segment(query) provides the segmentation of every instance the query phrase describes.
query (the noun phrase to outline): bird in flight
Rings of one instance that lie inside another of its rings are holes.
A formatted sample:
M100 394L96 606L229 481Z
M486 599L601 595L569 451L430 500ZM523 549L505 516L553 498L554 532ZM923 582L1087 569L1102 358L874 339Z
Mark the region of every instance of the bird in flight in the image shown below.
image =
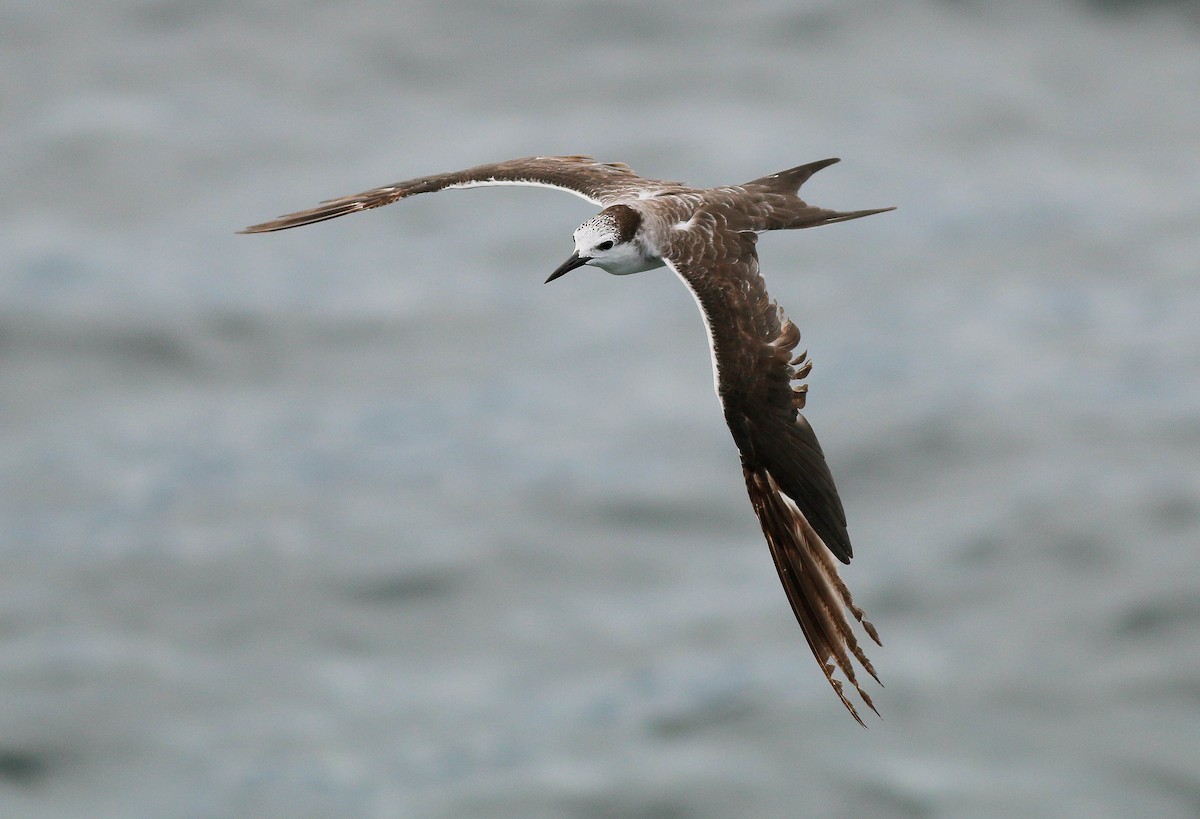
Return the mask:
M417 194L490 185L524 185L564 189L604 208L574 230L574 253L547 278L548 283L579 267L591 265L619 276L666 266L686 285L698 304L707 331L716 392L740 456L746 487L792 609L824 674L850 715L865 725L837 676L838 672L872 711L878 712L855 672L855 662L879 683L876 672L855 635L852 619L880 646L879 636L840 578L834 558L848 564L852 555L843 507L818 440L801 411L808 387L802 381L812 368L806 352L794 353L801 333L766 291L755 247L760 232L821 226L888 211L894 208L841 212L808 205L797 193L812 174L840 160L824 159L737 185L702 189L639 176L623 163L601 163L584 156L523 158L422 177L327 201L318 206L246 228L241 233L262 233L294 228L385 205Z

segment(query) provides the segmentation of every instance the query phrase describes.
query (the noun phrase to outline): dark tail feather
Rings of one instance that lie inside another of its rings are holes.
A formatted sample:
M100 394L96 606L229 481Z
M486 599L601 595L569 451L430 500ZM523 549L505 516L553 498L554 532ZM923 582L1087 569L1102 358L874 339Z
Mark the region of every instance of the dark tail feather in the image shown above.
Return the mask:
M844 212L810 206L798 197L799 188L816 172L841 160L837 158L829 158L756 179L741 186L747 189L759 189L772 206L772 213L766 220L766 230L808 228L836 223L894 210L894 207Z
M795 505L781 493L773 478L764 469L743 469L752 505L759 519L787 596L808 643L824 674L843 704L860 725L866 725L844 691L842 681L833 676L838 670L870 710L879 714L870 697L859 684L854 667L854 660L878 683L879 678L856 638L848 613L860 623L872 640L881 645L877 632L859 607L854 604L848 589L839 576L832 555Z
M784 229L800 229L827 225L891 211L897 209L893 207L847 212L843 212L811 206L793 195L788 195L792 201L785 206L776 207L771 217L767 221L767 230Z
M840 212L812 207L806 209L786 227L793 229L820 226L856 219L863 217L896 210L895 206L884 208L863 210L850 212Z
M749 187L753 186L768 189L779 193L796 194L801 186L814 174L824 168L841 161L839 158L828 158L756 179L747 183L742 187Z

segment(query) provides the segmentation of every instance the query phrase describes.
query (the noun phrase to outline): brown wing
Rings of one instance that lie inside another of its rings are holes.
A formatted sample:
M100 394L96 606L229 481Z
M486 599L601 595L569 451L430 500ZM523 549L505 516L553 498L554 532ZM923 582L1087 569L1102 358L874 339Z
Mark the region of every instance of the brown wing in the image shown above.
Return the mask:
M482 165L465 170L422 177L326 201L316 208L290 214L243 229L240 233L257 233L281 230L309 224L385 205L413 195L449 189L493 185L529 185L562 189L604 206L650 193L679 188L679 184L644 179L622 163L600 163L582 155L561 157L532 157Z
M843 508L822 450L809 424L798 411L804 404L806 385L794 383L805 376L811 367L804 353L792 355L801 334L770 297L759 273L754 232L725 230L722 218L701 210L688 229L675 231L665 260L694 294L708 327L718 394L741 459L748 492L791 606L810 647L840 699L857 721L863 722L834 675L838 670L873 711L875 706L856 678L854 660L878 682L878 677L855 637L851 615L878 644L879 637L839 577L834 556L848 563L851 553Z

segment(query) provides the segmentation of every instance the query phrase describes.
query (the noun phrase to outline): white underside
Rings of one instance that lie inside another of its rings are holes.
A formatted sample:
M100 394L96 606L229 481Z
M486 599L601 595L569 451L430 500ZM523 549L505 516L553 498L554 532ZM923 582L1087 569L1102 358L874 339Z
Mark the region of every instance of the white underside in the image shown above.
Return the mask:
M718 400L721 400L719 385L719 373L714 340L710 320L701 303L698 296L684 276L680 272L669 260L664 259L664 263L678 278L692 296L698 308L703 321L707 336L712 367L714 392L717 394Z
M456 188L461 189L476 187L495 186L516 186L537 187L565 191L597 205L602 205L603 203L580 192L570 188L538 181L500 180L489 179L489 180L463 182L450 185L445 188L447 190Z

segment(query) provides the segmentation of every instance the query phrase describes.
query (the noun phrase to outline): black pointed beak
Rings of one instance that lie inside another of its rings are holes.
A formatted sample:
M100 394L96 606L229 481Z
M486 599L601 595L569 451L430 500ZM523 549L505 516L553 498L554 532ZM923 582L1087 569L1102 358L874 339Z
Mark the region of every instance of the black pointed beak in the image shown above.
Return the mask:
M584 257L575 252L546 279L545 283L551 282L572 270L588 263L592 257Z

